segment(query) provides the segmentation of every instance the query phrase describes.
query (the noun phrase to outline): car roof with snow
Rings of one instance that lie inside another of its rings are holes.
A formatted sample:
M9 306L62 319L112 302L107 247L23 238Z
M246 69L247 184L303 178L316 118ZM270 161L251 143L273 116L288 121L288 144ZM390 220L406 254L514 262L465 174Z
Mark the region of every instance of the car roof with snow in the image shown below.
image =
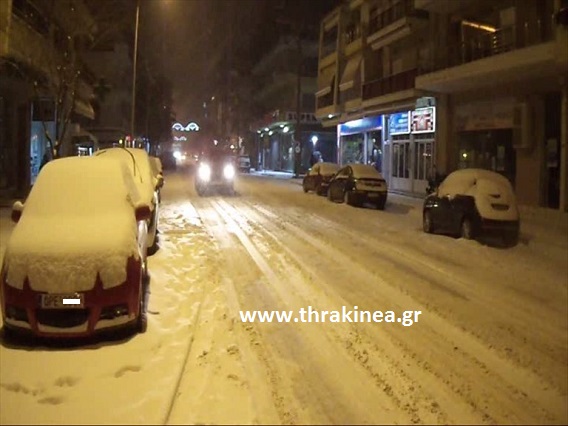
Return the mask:
M443 196L448 195L454 195L458 194L467 195L471 192L473 186L479 183L489 183L489 182L505 191L513 192L511 184L508 179L499 173L483 169L470 168L457 170L449 174L439 186L438 193Z
M353 171L353 176L356 178L382 179L384 178L381 173L377 171L374 166L365 164L354 163L348 165Z
M122 160L128 165L143 201L152 207L152 202L156 185L156 176L153 170L149 154L144 150L139 148L133 148L115 147L97 151L94 155L98 158L107 157L111 157Z
M314 174L318 173L322 175L330 175L334 174L340 169L339 165L335 163L325 162L318 162L320 163L315 163L312 168L312 169L315 173Z

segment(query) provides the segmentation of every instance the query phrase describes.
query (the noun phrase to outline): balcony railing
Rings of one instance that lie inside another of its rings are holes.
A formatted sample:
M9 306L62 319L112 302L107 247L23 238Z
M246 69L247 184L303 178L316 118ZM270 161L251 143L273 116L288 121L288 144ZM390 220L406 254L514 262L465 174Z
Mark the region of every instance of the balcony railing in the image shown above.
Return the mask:
M417 69L411 69L406 71L380 79L363 84L362 95L363 100L366 100L382 96L389 94L414 88L415 86L415 79L417 75Z
M332 92L325 95L317 98L317 109L322 109L333 105L334 104L334 100L333 91Z
M407 16L412 16L415 12L413 0L402 0L390 8L379 13L375 12L371 12L369 27L369 34L372 34L389 25Z
M436 50L436 55L428 65L422 64L420 72L422 74L462 65L474 61L553 40L554 36L550 25L546 22L538 19L513 26L504 27L492 32L488 32L474 36L470 36L459 42L449 44Z

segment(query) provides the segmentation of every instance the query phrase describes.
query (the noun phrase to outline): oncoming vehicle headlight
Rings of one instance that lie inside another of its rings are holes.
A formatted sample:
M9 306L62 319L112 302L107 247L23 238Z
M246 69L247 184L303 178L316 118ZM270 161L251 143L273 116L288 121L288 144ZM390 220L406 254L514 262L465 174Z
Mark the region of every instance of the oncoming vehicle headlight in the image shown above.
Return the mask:
M205 181L209 181L211 176L211 169L209 165L207 164L201 164L198 169L198 175L199 179Z
M233 165L229 164L225 165L223 172L224 177L227 179L233 179L235 175L235 169Z

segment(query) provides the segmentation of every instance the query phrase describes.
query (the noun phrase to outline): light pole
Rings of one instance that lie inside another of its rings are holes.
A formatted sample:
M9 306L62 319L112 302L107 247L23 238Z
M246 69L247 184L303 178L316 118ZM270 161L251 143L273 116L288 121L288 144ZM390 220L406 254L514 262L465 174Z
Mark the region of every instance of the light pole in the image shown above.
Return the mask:
M136 95L136 81L137 61L138 39L139 22L140 0L137 0L136 10L135 27L134 51L133 54L133 65L132 88L131 118L130 132L131 140L131 144L133 143L134 137L135 109Z

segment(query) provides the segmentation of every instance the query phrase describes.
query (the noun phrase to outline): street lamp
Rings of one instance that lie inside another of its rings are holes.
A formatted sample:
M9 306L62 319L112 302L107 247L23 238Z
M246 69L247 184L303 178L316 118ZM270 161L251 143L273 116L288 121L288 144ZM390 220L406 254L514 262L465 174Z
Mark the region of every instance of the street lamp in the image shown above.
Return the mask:
M138 39L139 23L140 1L141 0L137 0L136 10L135 25L135 37L134 41L133 64L132 87L131 119L130 131L131 137L131 144L132 144L134 137L135 109L136 95L136 81L137 61Z

